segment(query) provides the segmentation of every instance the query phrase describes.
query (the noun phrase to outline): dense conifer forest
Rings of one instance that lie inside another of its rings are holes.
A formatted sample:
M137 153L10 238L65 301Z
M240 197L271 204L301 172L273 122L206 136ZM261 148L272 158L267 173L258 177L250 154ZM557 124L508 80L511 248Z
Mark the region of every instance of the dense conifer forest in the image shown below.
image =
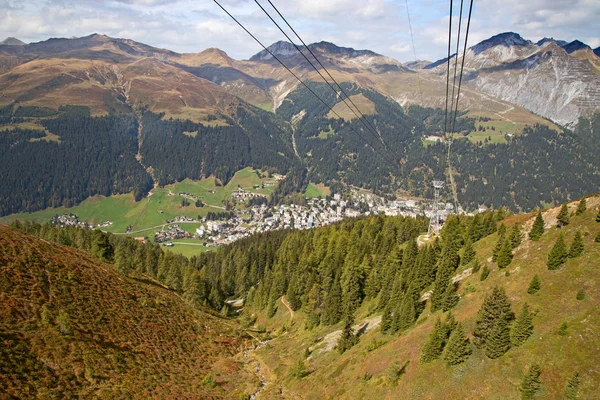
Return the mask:
M17 116L10 107L1 110L0 117L6 123L15 124L40 115L39 124L56 137L48 141L41 132L8 126L0 136L0 177L4 183L0 189L0 215L77 204L89 196L133 192L137 200L145 196L154 183L161 185L177 182L186 178L199 179L213 175L223 183L228 182L236 171L248 166L290 175L273 194L271 204L302 201L295 193L302 193L308 182L323 183L340 193L347 184L367 188L387 197L393 197L398 188L420 196L431 196L430 182L435 179L446 180L446 145L439 143L423 146L425 135L439 133L443 118L441 110L413 106L406 110L378 93L348 85L344 88L352 95L360 94L373 103L377 114L365 116L365 124L376 127L382 138L374 137L358 119L347 121L328 117L329 110L305 89L300 88L290 94L274 115L249 105L239 106L234 118L224 117L229 125L208 126L186 120L174 120L144 111L141 119L123 113L91 118L86 107L66 106L57 111L28 107ZM600 165L595 162L600 146L593 133L600 130L600 114L590 121L582 119L576 130L558 133L545 126L526 127L524 134L506 138L507 143L493 144L473 143L466 139L454 139L452 146L452 160L460 203L471 210L482 204L496 208L504 206L514 210L528 210L550 203L558 203L590 193L600 187ZM456 130L465 132L474 128L473 118L460 117ZM323 85L309 83L312 89L327 99L328 93ZM294 155L291 133L295 136L299 159Z

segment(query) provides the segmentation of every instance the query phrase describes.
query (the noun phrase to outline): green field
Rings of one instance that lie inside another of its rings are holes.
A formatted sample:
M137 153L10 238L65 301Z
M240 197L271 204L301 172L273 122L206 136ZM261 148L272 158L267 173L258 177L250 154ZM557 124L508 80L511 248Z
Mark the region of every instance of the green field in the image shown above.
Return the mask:
M239 186L247 190L260 193L268 196L273 191L275 186L260 187L264 181L273 181L260 172L261 178L250 167L237 172L230 182L225 186L218 185L214 177L198 181L185 180L181 182L152 190L152 195L136 203L132 194L115 195L110 197L96 196L87 199L77 206L69 208L62 207L43 210L32 213L15 214L0 218L0 223L9 223L15 220L29 220L39 222L48 222L54 215L72 213L78 216L80 220L96 225L105 221L113 221L112 225L101 229L114 233L124 233L127 226L133 226L132 236L142 236L153 237L155 231L161 230L168 220L180 215L195 219L199 216L205 216L209 212L224 212L223 201L231 199L231 193ZM172 251L191 255L206 251L206 247L181 245L171 248ZM202 201L206 205L200 209L196 207L193 200L188 200L191 204L185 207L181 204L184 197L178 195L179 191L191 194ZM201 223L177 223L187 232L194 233ZM253 185L258 185L259 189L253 189ZM236 206L244 208L242 203Z
M326 186L322 184L317 184L309 183L306 190L304 194L305 197L310 198L324 198L331 194L331 193L330 189Z
M329 130L327 131L321 131L318 136L318 138L323 139L325 139L329 137L330 136L334 135L335 132L331 126L330 124L329 126Z

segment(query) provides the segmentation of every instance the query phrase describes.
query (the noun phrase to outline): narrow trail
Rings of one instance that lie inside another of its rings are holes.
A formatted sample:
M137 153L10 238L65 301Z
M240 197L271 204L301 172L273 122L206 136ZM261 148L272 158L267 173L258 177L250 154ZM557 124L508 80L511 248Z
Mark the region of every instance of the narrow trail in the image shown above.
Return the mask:
M294 316L294 312L288 302L285 295L283 295L280 299L281 301L288 310L290 314L290 320L293 320Z

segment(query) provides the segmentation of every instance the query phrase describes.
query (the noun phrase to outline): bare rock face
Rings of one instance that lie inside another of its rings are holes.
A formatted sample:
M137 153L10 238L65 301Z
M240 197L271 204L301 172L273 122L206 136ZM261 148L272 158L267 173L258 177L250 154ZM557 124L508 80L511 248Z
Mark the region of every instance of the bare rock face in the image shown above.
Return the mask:
M543 39L536 43L523 39L517 34L509 32L492 37L470 48L466 53L464 82L471 88L523 107L564 126L573 126L577 124L579 117L589 117L600 108L600 58L586 45L578 41L567 43L563 41L551 39ZM441 60L427 67L437 73L445 73L447 60ZM455 60L454 56L449 59L452 64Z

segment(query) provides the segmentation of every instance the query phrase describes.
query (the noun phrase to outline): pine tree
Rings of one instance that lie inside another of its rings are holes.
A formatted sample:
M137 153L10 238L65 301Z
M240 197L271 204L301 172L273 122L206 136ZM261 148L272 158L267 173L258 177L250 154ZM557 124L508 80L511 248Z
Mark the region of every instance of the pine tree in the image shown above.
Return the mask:
M596 222L599 223L600 223L600 208L596 217Z
M582 214L586 211L587 207L586 200L584 197L579 203L577 209L575 213L577 216Z
M473 261L472 272L473 274L478 273L481 268L481 262L480 264L479 260L475 259L474 263Z
M522 310L517 317L513 325L511 333L511 344L514 346L519 346L525 342L529 338L533 332L533 326L532 322L533 316L529 311L529 307L527 303L525 303Z
M484 266L480 275L480 281L485 281L489 275L490 274L490 270L487 265L484 265Z
M520 227L518 223L514 223L510 236L510 240L512 248L514 249L518 247L521 243L521 232Z
M342 333L337 343L337 349L340 354L344 353L346 351L355 345L359 340L358 336L354 333L353 326L354 321L353 316L347 315L345 319L344 329L343 327Z
M536 274L532 279L530 283L527 291L529 294L533 294L537 293L540 289L541 288L541 284L539 276Z
M504 243L506 239L506 228L504 224L502 224L498 230L498 240L494 249L493 248L492 257L492 261L496 263L497 257L498 255L504 245Z
M563 204L559 213L557 217L557 225L559 228L569 224L570 220L570 216L568 210L567 203Z
M566 387L565 392L565 398L568 400L575 400L578 398L579 384L580 380L579 379L579 373L576 371L573 375L569 380Z
M594 240L595 240L596 243L600 243L600 231L596 236Z
M448 365L456 365L465 361L472 352L470 341L465 335L464 329L461 323L457 323L451 334L445 349L444 359Z
M397 331L402 332L412 326L415 320L415 316L416 314L414 302L411 294L407 293L404 297L400 309L398 313L398 321L396 325L394 330Z
M450 282L447 287L444 293L441 304L441 308L444 312L452 309L457 305L459 301L459 297L457 293L457 284Z
M324 308L321 320L325 325L332 325L340 321L342 314L341 312L342 308L342 292L339 278L336 276L332 286L328 294L324 298Z
M122 274L126 275L133 270L133 266L130 254L127 248L127 244L122 241L115 247L115 253L114 260L116 269Z
M580 231L577 231L575 235L574 239L569 250L569 256L570 258L574 258L579 256L583 253L584 249L584 245L582 236Z
M486 340L485 351L486 356L492 359L498 358L506 353L510 348L510 328L508 322L504 319L500 318L500 319L495 320L493 324Z
M577 293L576 295L576 299L580 301L585 299L585 293L583 289L580 289Z
M530 368L527 374L523 378L520 388L521 396L522 400L529 400L534 398L535 394L539 391L541 387L541 383L539 379L541 372L541 370L538 364L534 363Z
M513 257L512 251L513 247L510 239L506 239L498 255L496 260L499 268L504 268L509 265L512 261Z
M421 362L427 363L439 358L441 355L443 350L443 346L442 337L444 329L442 323L440 319L438 319L435 324L433 329L430 333L421 353Z
M390 332L392 328L392 322L393 317L391 309L392 309L391 305L388 303L384 309L382 315L382 317L380 325L381 332L385 334Z
M536 241L540 239L544 232L544 222L541 211L539 211L534 222L532 227L529 233L529 236L530 240Z
M463 248L463 255L461 261L462 264L465 265L469 264L472 261L476 254L472 246L473 244L471 239L468 235Z
M511 303L502 287L495 287L490 295L486 296L477 316L475 329L473 334L474 338L474 344L480 348L487 347L489 340L493 337L496 342L494 352L502 351L504 344L510 345L510 332L508 324L514 319L514 314L511 308ZM503 324L499 324L498 321L503 321Z
M557 240L555 244L551 250L548 257L547 266L549 270L556 270L560 268L562 264L566 262L568 256L568 252L564 240L563 234L560 233Z

